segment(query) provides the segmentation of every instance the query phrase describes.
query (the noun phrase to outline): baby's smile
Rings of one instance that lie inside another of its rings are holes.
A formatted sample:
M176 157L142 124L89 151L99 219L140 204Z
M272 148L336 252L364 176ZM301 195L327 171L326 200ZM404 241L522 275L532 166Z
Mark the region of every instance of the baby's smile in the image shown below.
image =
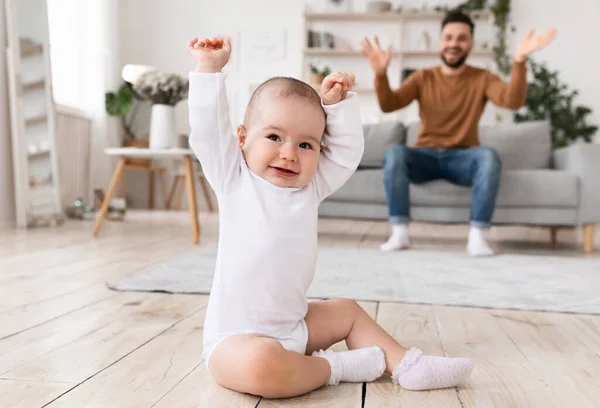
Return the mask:
M290 178L296 176L298 173L292 170L280 167L270 166L269 167L275 174L276 175L281 177Z

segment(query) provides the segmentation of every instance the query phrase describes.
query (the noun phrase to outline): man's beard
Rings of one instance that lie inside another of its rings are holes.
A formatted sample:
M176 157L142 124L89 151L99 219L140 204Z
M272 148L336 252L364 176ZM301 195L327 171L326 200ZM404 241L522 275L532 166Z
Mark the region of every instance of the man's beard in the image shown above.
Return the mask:
M441 58L445 65L446 65L450 68L454 69L458 68L464 64L467 58L468 54L468 52L465 53L459 58L455 61L451 63L445 57L445 51L440 54Z

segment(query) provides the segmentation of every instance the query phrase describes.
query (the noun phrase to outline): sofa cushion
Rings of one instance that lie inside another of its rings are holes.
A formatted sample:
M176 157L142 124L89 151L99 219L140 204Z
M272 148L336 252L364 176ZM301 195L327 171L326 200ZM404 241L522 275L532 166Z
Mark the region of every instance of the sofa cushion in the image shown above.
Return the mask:
M550 124L546 121L533 121L515 124L514 123L490 126L481 126L479 129L479 137L482 145L492 147L499 154L504 170L525 169L546 169L550 168L552 150L550 130Z
M550 169L552 147L551 145L550 124L546 121L533 121L531 122L502 124L498 125L483 125L479 127L479 137L481 145L492 147L499 155L504 170L527 169ZM406 145L413 146L418 137L419 122L407 124L406 139Z
M579 189L577 176L570 172L551 170L509 170L503 172L497 202L497 207L577 207L579 203ZM471 200L471 188L458 186L443 180L438 180L418 185L410 184L410 197L412 206L447 206L469 207ZM386 199L383 181L383 170L379 169L357 170L350 179L336 192L330 198L331 200L386 204Z
M498 207L578 207L578 177L572 173L552 170L508 170L503 172L500 183L500 188L496 202ZM435 206L470 206L471 198L471 188L458 186L441 180L419 185L411 185L411 201L414 205Z
M360 169L356 171L344 185L330 196L330 199L340 201L349 201L369 203L385 203L386 199L383 181L383 169Z
M363 156L358 168L381 168L383 164L384 155L387 150L397 144L404 144L405 138L405 129L403 123L398 121L388 121L384 122L363 125L363 130L365 141L365 148Z

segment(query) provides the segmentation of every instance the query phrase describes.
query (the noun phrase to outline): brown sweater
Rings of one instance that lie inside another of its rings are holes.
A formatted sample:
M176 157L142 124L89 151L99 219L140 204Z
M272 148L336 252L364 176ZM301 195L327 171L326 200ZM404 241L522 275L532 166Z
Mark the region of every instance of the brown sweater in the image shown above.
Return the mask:
M409 105L415 99L419 101L419 114L421 121L416 147L449 148L471 147L479 145L478 124L488 99L501 108L518 109L525 103L527 88L525 63L514 62L509 83L505 83L496 75L487 70L468 66L460 75L454 76L443 75L440 67L419 70L410 75L402 84L399 89L391 90L387 75L375 78L375 88L381 109L385 112L391 112Z

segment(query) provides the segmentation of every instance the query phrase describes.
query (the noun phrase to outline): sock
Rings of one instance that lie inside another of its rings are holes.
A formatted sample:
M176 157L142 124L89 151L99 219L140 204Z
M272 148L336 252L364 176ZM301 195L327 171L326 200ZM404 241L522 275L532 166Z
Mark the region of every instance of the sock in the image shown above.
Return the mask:
M410 242L408 232L408 224L392 224L392 233L388 240L385 243L381 244L380 249L383 251L392 251L410 247Z
M467 249L468 253L472 256L489 256L494 255L494 251L488 245L485 239L483 230L479 228L472 226L469 233Z
M428 390L453 387L457 386L464 382L469 378L474 366L472 360L465 358L453 358L423 355L420 349L412 348L405 353L405 357L397 364L392 373L392 380L394 384L397 384L406 389L415 391Z
M325 358L330 363L331 369L331 374L328 385L336 385L340 382L369 382L373 381L381 376L386 369L385 357L382 349L376 346L358 349L348 351L336 352L330 350L313 352L312 356Z

